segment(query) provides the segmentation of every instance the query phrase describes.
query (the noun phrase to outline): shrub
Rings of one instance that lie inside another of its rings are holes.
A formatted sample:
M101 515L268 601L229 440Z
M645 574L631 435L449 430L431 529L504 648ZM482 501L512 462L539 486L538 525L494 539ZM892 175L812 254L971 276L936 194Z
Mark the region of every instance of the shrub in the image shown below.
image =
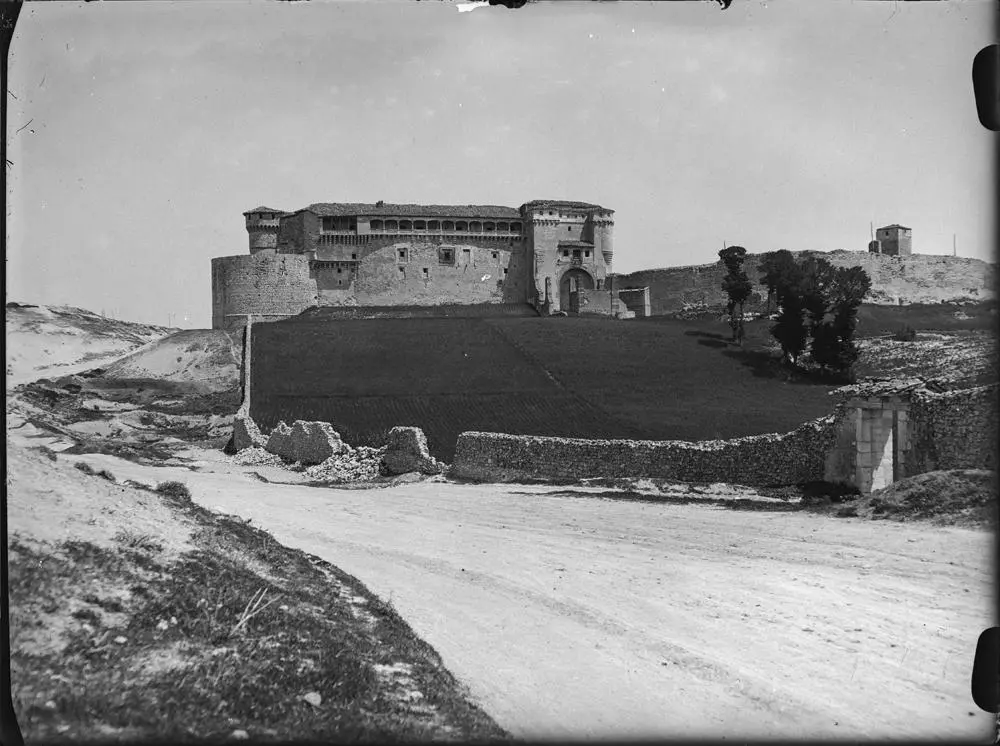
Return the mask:
M186 484L178 481L168 481L159 484L156 488L157 493L171 497L180 498L187 500L191 500L191 494Z
M901 342L911 342L915 340L916 336L916 330L908 324L905 324L893 334L893 340Z
M100 470L96 475L108 481L115 482L117 481L116 477L110 471L106 470Z
M78 462L74 464L75 468L79 470L85 474L93 476L95 472L92 467L88 464L84 462Z

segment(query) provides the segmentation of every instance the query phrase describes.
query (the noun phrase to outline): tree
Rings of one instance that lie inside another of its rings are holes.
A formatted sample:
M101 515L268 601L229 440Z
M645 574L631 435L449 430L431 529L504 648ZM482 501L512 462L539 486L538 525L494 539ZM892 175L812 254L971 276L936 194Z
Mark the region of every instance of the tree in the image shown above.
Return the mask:
M722 283L722 288L728 297L727 308L734 341L742 345L744 334L744 305L752 292L752 284L744 269L746 257L746 249L740 246L730 246L720 251L719 256L727 271Z
M823 258L808 257L798 262L790 252L778 251L767 255L761 265L762 273L761 282L777 300L779 314L770 333L780 343L785 360L795 366L808 345L815 363L822 368L850 375L858 356L854 335L857 323L857 309L872 285L867 273L860 267L836 268Z
M761 284L768 289L767 310L770 315L772 300L777 298L778 289L794 284L798 270L793 254L787 250L779 250L765 254L759 265L759 269L761 273Z

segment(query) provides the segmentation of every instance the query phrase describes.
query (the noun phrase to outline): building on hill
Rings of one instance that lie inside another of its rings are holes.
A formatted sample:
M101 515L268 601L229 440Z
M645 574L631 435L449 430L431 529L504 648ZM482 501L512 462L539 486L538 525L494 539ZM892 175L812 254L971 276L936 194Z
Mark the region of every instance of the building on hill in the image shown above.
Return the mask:
M876 232L876 238L870 242L868 248L870 253L881 254L891 256L912 256L912 229L898 224L893 224L879 228Z
M627 313L606 285L612 268L614 211L596 204L561 200L533 200L517 208L488 205L429 205L373 203L316 203L293 212L262 206L244 212L250 254L212 259L213 328L242 327L248 314L267 321L292 316L312 306L372 306L507 303L530 304L543 313L587 309L592 312Z

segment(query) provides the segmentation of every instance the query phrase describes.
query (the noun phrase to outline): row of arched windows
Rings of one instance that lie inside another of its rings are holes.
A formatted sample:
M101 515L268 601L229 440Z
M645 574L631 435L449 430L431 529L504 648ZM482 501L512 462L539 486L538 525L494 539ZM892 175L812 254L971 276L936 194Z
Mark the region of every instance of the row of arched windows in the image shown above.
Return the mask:
M427 231L485 233L495 233L493 232L521 234L521 222L468 221L436 220L418 220L373 219L369 222L371 232L390 231Z

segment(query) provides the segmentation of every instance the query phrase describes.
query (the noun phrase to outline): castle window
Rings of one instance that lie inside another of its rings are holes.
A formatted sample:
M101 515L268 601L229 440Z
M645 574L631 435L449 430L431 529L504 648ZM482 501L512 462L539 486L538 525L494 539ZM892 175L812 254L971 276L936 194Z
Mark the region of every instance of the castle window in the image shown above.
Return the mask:
M400 274L404 279L405 277L405 268L403 267L399 267L398 269Z
M426 221L422 220L415 220L412 227L416 230L426 230L427 226Z
M572 226L567 226L567 230L568 232L572 232Z
M397 253L398 253L398 262L406 262L408 258L407 255L407 249L399 249Z
M508 273L508 268L504 268L503 271L504 276L506 277Z
M443 221L442 226L442 231L455 231L455 225L454 221Z
M371 220L370 223L370 231L383 231L383 220Z
M468 230L468 223L464 221L460 221L455 223L455 232L464 232Z
M498 259L498 252L494 251L493 253L492 251L492 258L494 259Z
M429 230L436 231L440 230L440 222L436 220L432 220L427 222L427 229Z
M352 253L351 258L353 260L357 260L357 255L356 253Z
M563 250L563 256L565 257L569 257L569 250Z
M425 278L429 277L429 268L424 267L422 270L423 274Z
M586 251L585 253L585 257L588 258L591 256L591 252L590 251Z
M454 254L452 249L448 248L440 248L439 251L439 262L446 264L454 264Z
M519 222L515 222L510 224L510 228L511 232L518 233L522 232L521 231L521 225Z
M492 232L496 230L496 224L492 222L485 222L483 228L485 232Z
M412 225L411 221L404 220L399 222L399 230L404 231L412 230Z
M483 228L482 223L477 221L470 222L469 228L470 232L482 232Z
M342 270L339 266L337 269L337 273L340 274L342 273Z
M386 220L384 224L386 231L395 231L398 229L398 225L397 221L393 220Z
M509 224L504 222L498 222L496 226L497 231L504 232L509 232L510 228Z

